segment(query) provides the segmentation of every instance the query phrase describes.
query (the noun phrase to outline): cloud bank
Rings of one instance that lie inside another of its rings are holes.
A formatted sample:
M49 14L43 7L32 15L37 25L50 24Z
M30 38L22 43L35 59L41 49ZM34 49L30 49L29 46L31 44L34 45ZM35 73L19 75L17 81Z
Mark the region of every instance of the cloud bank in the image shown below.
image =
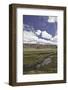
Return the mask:
M53 38L51 34L50 34L45 30L46 31L38 30L34 30L34 28L29 26L30 25L24 25L24 29L23 27L24 31L23 33L24 37L24 43L25 43L38 44L36 43L41 44L50 44L57 45L57 32L56 34ZM40 36L40 37L39 38L39 36Z
M52 35L51 35L45 31L42 31L42 37L47 39L51 39L52 37Z
M37 30L35 33L38 35L42 34L41 33L41 30Z
M57 44L56 35L53 39L52 37L51 40L47 40L40 38L37 37L36 34L31 31L24 31L24 43L39 44L51 44L56 45Z

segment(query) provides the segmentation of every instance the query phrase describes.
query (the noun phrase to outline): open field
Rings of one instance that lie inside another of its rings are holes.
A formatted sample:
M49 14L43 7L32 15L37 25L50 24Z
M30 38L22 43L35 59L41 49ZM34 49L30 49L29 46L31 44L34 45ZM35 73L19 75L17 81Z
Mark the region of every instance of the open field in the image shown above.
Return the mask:
M50 73L57 73L57 46L52 46L54 45L50 46L52 45L47 46L49 45L44 46L43 44L43 46L37 45L36 49L34 44L34 46L32 45L31 47L31 44L29 48L28 44L25 48L24 46L24 50L23 65L23 74L35 74Z

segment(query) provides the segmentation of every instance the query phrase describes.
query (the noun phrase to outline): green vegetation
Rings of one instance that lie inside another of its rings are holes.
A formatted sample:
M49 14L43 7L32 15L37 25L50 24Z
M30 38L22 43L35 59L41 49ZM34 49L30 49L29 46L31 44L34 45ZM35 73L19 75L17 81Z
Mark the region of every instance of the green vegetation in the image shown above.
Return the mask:
M48 73L57 73L57 47L53 46L55 47L51 46L53 47L50 46L49 47L41 48L36 48L30 47L32 48L28 47L24 48L24 52L23 63L24 63L23 68L23 74L35 74Z

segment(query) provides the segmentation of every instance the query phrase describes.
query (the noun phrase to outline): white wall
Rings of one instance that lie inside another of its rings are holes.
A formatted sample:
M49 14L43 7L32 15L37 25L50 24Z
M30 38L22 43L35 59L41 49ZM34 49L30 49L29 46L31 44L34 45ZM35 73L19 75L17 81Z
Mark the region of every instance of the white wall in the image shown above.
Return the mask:
M8 79L9 75L8 77L9 63L9 40L8 42L9 38L9 14L8 9L9 11L9 6L7 6L11 3L18 3L25 4L23 3L28 4L35 4L46 5L50 5L63 6L67 6L68 7L67 5L68 1L68 0L0 0L0 90L23 90L21 89L26 90L36 90L34 89L42 90L46 90L44 89L48 90L52 90L50 89L55 90L61 89L64 90L64 89L67 90L68 88L68 83L64 84L59 84L45 85L30 86L25 87L27 86L21 87L23 86L17 87L12 87L8 85ZM67 14L68 16L68 11ZM67 20L68 22L68 17ZM68 82L68 77L67 80ZM68 26L67 27L68 29ZM67 37L68 39L68 36ZM67 67L68 69L68 66Z

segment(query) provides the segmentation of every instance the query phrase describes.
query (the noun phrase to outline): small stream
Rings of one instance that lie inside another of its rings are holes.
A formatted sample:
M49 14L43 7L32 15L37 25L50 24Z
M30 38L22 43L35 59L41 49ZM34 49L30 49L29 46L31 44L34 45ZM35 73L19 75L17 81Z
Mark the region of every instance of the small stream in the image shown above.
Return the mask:
M39 64L35 67L39 68L39 67L47 65L52 62L51 57L47 57L49 58L44 59L42 63Z
M33 70L38 69L41 67L45 66L51 63L52 62L51 57L47 57L49 58L45 58L41 60L38 62L31 64L24 64L23 69L24 67L24 71L27 71L25 72Z

